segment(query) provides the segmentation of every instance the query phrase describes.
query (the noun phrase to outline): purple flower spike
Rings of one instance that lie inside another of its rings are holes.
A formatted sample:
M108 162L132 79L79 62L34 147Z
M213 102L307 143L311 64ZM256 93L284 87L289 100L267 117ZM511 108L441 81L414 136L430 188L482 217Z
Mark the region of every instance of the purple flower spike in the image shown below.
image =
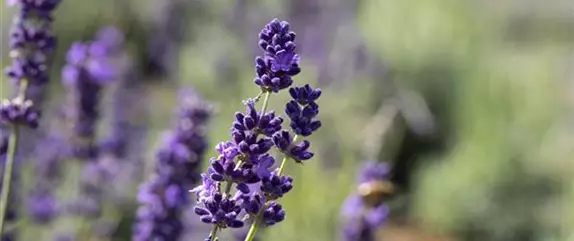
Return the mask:
M196 96L186 96L182 101L182 107L178 113L178 120L172 133L166 136L164 144L158 152L155 172L149 181L141 185L138 195L138 200L141 204L137 213L137 221L134 226L132 240L136 241L159 240L177 240L182 236L184 229L181 215L191 202L188 190L199 181L203 180L203 185L192 190L198 197L200 201L209 201L217 189L216 183L209 178L209 174L199 174L199 169L205 152L207 148L206 131L206 124L209 119L211 110L209 105Z
M296 75L301 71L299 66L300 58L295 52L295 33L289 30L289 23L284 21L280 22L278 19L274 19L262 29L259 35L260 40L259 45L265 52L263 57L258 56L255 61L257 77L253 81L265 91L270 91L277 92L290 86L293 82L292 77Z
M265 52L263 56L258 56L255 61L257 75L255 82L265 95L262 111L258 112L255 106L261 96L244 101L246 112L236 112L231 129L231 140L217 144L216 149L219 155L211 159L207 172L202 175L204 184L191 190L199 198L194 211L204 223L213 224L212 230L215 234L219 229L240 227L247 223L259 224L264 227L271 226L285 219L285 211L277 201L293 188L293 180L291 176L281 175L286 160L293 159L299 163L312 158L314 154L308 150L311 144L308 140L294 141L301 136L305 137L310 135L320 127L320 122L315 119L319 112L319 107L315 102L322 92L307 85L300 87L294 87L290 90L293 100L288 103L285 111L290 120L294 133L282 129L283 118L266 109L271 92L276 92L290 87L293 82L292 77L300 72L299 57L295 52L295 34L291 31L288 23L274 18L259 34L259 45ZM280 151L283 161L277 169L276 160L269 152L274 145ZM254 241L253 236L249 236L249 241ZM209 236L208 240L217 239Z
M10 46L12 50L11 56L14 60L12 65L6 69L6 73L14 82L18 83L25 79L32 86L41 86L48 82L48 69L47 64L49 57L54 51L56 44L56 38L53 33L51 28L52 22L52 13L59 4L61 0L17 0L10 2L10 5L19 4L20 10L15 18L10 33Z
M318 105L313 102L301 108L296 101L291 101L286 104L286 113L291 120L291 127L296 134L304 136L308 136L321 127L321 122L313 119L318 115L319 109Z
M283 130L280 132L276 132L273 136L273 140L276 147L281 151L299 163L303 161L311 159L314 155L314 153L309 151L310 143L309 141L305 140L295 145L292 144L293 139L290 134L288 130Z
M95 157L97 149L95 143L95 138L96 124L100 116L99 105L100 95L104 85L116 80L120 69L114 65L112 60L116 53L112 51L118 47L106 42L110 40L104 38L89 42L75 42L70 48L66 56L67 64L63 67L62 74L63 81L69 92L70 107L67 111L68 116L74 124L72 128L73 134L77 140L74 144L74 151L76 156L83 159Z

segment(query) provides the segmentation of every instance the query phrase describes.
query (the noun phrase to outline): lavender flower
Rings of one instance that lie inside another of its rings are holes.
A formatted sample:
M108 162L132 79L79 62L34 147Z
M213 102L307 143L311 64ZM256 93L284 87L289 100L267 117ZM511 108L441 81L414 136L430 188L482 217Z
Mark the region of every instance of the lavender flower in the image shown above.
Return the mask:
M11 100L3 100L0 104L0 122L11 125L18 125L27 126L31 128L37 128L39 123L40 113L32 107L32 101L23 101L19 98Z
M322 92L318 89L314 90L309 86L290 88L294 99L287 105L286 112L291 120L291 126L295 135L287 130L282 130L283 119L272 111L266 110L271 94L290 87L293 82L292 77L300 72L298 56L295 52L295 33L291 32L287 22L274 19L261 31L259 45L265 51L264 56L256 58L256 74L255 83L262 91L264 98L261 111L256 110L255 105L260 96L243 102L247 108L245 113L237 112L231 128L231 140L222 142L216 146L219 156L212 158L207 172L202 174L203 184L191 190L198 197L198 202L194 210L202 222L214 225L212 231L206 240L216 240L219 229L244 227L246 221L252 223L251 229L246 236L245 241L252 241L259 226L269 227L285 220L286 214L278 200L293 188L293 178L282 174L287 161L292 158L297 162L310 159L314 154L309 151L310 143L307 139L297 143L298 136L309 136L321 126L320 122L314 119L318 113L318 106L315 102ZM274 167L275 158L268 153L275 145L285 156L279 167Z
M28 86L36 87L44 85L48 79L47 63L48 57L53 51L55 46L55 38L51 32L51 13L59 5L59 0L45 1L23 0L19 1L9 1L10 5L20 4L20 10L14 20L10 35L10 55L13 59L12 65L5 70L6 74L16 85L17 93L12 100L2 100L0 107L0 123L11 125L12 131L10 135L9 152L6 157L2 157L2 185L0 199L0 239L5 240L13 240L13 234L7 234L3 233L5 221L12 221L15 217L14 210L10 210L14 204L14 195L10 195L11 186L18 181L13 176L13 171L19 135L18 126L20 125L37 128L40 113L32 107L33 102L27 94Z
M258 56L256 59L256 69L257 77L253 81L265 91L270 91L277 92L282 89L288 88L293 82L292 77L298 74L301 70L299 66L300 57L294 52L296 46L294 42L296 34L289 30L289 24L283 20L282 22L277 19L273 19L270 23L263 28L259 34L259 45L265 52L264 57Z
M296 134L304 136L308 136L321 127L321 122L313 119L319 114L319 106L314 101L320 96L321 92L319 89L313 91L308 85L301 87L295 87L290 89L290 93L294 100L293 100L286 104L286 113L289 117L291 121L290 125Z
M151 35L148 42L147 50L149 59L145 69L149 74L161 77L173 78L172 74L177 72L176 68L178 64L173 60L177 60L177 54L181 45L184 41L187 27L185 27L188 6L189 2L180 0L165 0L167 1L155 2L155 10L158 12L154 14L155 20L153 23Z
M28 198L27 206L27 210L31 215L32 219L37 223L42 224L51 222L58 213L58 207L56 202L56 198L53 194L52 190L47 187L42 188L37 186Z
M56 45L56 38L51 29L53 19L51 14L59 4L61 0L12 0L9 5L19 4L20 10L14 19L14 23L10 32L10 39L11 57L14 59L12 65L6 69L7 76L18 84L22 81L26 81L26 84L33 88L45 85L48 81L48 64L50 55L53 53ZM33 101L37 100L36 96L29 96Z
M342 208L344 226L341 238L346 241L375 241L374 232L384 224L387 219L389 212L388 206L383 203L384 196L392 191L392 185L387 180L389 175L390 169L387 163L375 162L367 162L359 174L358 181L358 189L357 193L351 195L345 202Z
M66 207L70 213L89 218L99 217L101 213L101 202L103 190L102 185L108 178L104 169L97 161L98 151L96 143L95 129L100 114L99 110L100 94L104 86L117 79L119 71L112 58L117 48L118 41L116 36L100 32L92 42L75 42L70 48L66 56L67 64L63 67L62 74L63 81L69 92L69 108L67 113L72 122L71 154L77 159L84 162L81 184L80 196Z
M117 74L117 70L110 60L110 53L112 49L109 43L105 42L105 39L86 43L78 42L74 43L70 48L67 55L67 65L63 68L62 73L63 80L70 92L70 98L75 107L69 113L74 121L73 130L73 134L77 139L76 147L77 155L82 158L91 157L95 157L94 140L96 122L99 116L98 108L100 93L103 85L113 80Z
M187 192L194 184L200 180L199 169L206 147L206 127L211 111L208 105L195 96L185 98L178 116L178 121L172 133L166 136L164 144L157 154L157 161L154 173L148 182L141 184L138 195L138 200L141 204L137 212L137 221L133 230L133 240L177 240L183 233L182 212L190 203Z

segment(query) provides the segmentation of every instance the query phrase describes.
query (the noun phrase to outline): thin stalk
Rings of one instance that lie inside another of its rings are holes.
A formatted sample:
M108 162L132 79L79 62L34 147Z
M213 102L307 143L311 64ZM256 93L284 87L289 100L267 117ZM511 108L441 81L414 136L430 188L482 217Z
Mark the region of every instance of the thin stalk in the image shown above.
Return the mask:
M244 241L252 241L254 238L259 228L260 224L262 221L262 215L264 211L267 207L268 207L269 203L268 201L263 207L257 216L255 220L251 226L246 237ZM289 158L286 154L282 161L278 171L277 175L281 175L286 165L287 161ZM293 143L297 141L299 135L295 135L293 139Z
M262 218L263 210L265 210L267 206L267 204L266 204L259 213L251 226L245 239L245 241L252 241L254 238L259 228ZM267 109L269 100L271 93L270 91L266 91L264 97L264 99L261 111L261 115L264 115L266 110ZM287 157L285 157L282 164L281 163L281 167L283 167ZM279 172L281 172L281 168Z
M269 100L271 93L270 91L266 91L264 97L263 103L261 111L261 115L264 115L266 110L267 109Z
M263 210L265 210L267 206L268 205L264 205L264 206L257 216L255 220L252 225L251 225L247 235L246 236L244 240L245 241L251 241L254 239L257 232L262 219Z
M214 227L210 233L210 237L209 235L211 241L213 241L217 240L216 234L217 236L218 226L216 225L214 225Z
M9 138L8 149L3 177L2 186L0 197L0 237L2 237L4 224L6 213L7 206L12 177L12 171L14 163L15 156L17 148L18 136L18 127L15 123L12 127L12 131Z

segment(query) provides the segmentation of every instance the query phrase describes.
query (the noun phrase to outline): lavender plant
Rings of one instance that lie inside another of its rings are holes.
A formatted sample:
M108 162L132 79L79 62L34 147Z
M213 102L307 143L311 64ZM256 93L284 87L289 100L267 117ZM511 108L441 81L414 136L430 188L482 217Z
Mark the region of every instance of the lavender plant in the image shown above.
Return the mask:
M96 218L101 215L102 184L106 177L105 171L98 162L98 147L96 137L96 125L100 117L99 103L101 93L104 87L117 79L119 70L112 60L118 45L118 40L114 32L109 32L105 29L98 33L95 39L89 42L75 42L70 48L66 56L67 62L62 71L62 77L69 94L69 100L67 114L71 121L72 130L69 143L73 157L81 162L82 170L82 178L78 197L66 208L73 214L84 219L81 225L87 225L86 220ZM80 235L85 235L85 231L83 226L80 231Z
M348 241L375 241L375 231L383 225L387 219L389 212L389 207L383 203L384 197L392 192L393 185L387 180L391 169L387 163L370 161L366 163L360 171L358 178L357 192L350 195L342 206L342 212L343 224L341 240Z
M264 51L263 55L256 58L256 77L253 82L261 89L261 94L254 98L245 101L246 113L237 112L231 130L231 140L219 143L216 148L220 155L211 159L208 171L202 174L203 184L191 190L197 197L197 204L194 210L202 222L212 224L213 228L206 240L218 240L217 233L224 228L242 228L247 221L252 223L244 241L252 241L261 226L271 226L284 220L286 213L278 200L292 189L293 177L282 174L289 159L301 163L312 158L314 154L309 151L310 144L308 140L297 141L302 137L307 137L320 128L321 122L315 119L319 111L316 101L321 94L321 90L312 88L308 85L290 88L289 93L293 99L286 104L285 112L290 120L291 130L282 129L283 118L271 111L267 111L270 96L293 85L293 77L300 72L299 57L295 52L295 33L289 30L289 23L274 18L259 33L259 45ZM275 166L275 158L269 153L274 146L284 156L279 166ZM260 112L256 110L255 104L264 96Z
M27 90L31 87L39 88L48 82L48 60L56 45L56 39L51 30L53 10L59 5L60 0L45 0L41 1L31 0L12 0L7 3L11 6L19 4L20 10L15 17L10 36L10 55L13 60L11 66L6 69L6 75L16 84L17 93L15 97L9 100L3 100L0 104L0 122L9 125L11 129L7 149L5 164L2 172L3 176L0 198L0 237L2 237L4 228L9 197L14 163L14 158L16 154L20 126L26 126L35 129L39 123L40 114L28 97Z
M132 240L136 241L159 240L178 240L183 233L182 212L190 205L190 199L186 192L200 180L199 171L207 145L206 134L206 126L210 116L211 110L210 106L195 95L185 95L182 101L175 128L171 133L167 133L162 146L157 153L157 161L154 172L148 181L140 186L137 198L141 205L137 212L137 222L134 226Z

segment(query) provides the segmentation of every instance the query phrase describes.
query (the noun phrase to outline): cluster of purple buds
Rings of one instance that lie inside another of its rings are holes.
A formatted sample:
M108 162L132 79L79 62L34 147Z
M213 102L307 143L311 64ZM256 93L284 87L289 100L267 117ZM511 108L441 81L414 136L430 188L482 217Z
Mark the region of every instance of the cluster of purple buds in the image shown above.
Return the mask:
M296 141L300 137L308 137L321 126L321 121L315 120L320 109L315 102L321 94L321 89L312 89L309 85L289 88L293 100L287 103L285 112L291 121L291 130L282 129L283 118L272 111L266 111L270 95L291 86L293 82L292 77L300 72L299 57L295 52L295 33L291 32L287 22L275 19L266 25L259 35L260 39L259 45L264 51L264 56L256 58L256 73L255 84L260 87L265 97L261 112L256 109L255 104L260 100L260 96L244 102L247 108L245 113L236 113L231 129L231 140L219 143L216 147L219 156L211 159L207 172L202 174L203 184L191 190L199 199L194 210L202 222L214 225L213 229L207 240L217 240L217 231L227 228L241 228L247 223L258 226L272 226L284 220L287 214L278 200L293 188L293 178L282 173L287 160L292 159L298 163L312 158L314 154L309 150L311 144L308 140ZM274 147L284 155L282 162L277 163L275 158L269 153ZM245 240L250 241L254 239L255 231L250 231Z
M375 233L387 220L389 213L389 207L384 204L385 197L393 193L393 186L388 180L390 172L390 166L386 162L371 162L366 163L360 172L358 178L357 192L348 197L343 205L342 210L343 225L341 239L345 241L375 241Z
M11 55L14 60L11 66L6 69L6 73L11 79L17 83L23 80L28 81L30 85L44 85L48 80L48 70L47 66L50 56L53 52L56 45L56 39L51 29L53 19L51 14L59 4L61 0L10 0L9 5L19 4L21 8L14 20L10 35L10 47L12 50Z
M137 212L137 221L133 229L133 241L160 240L177 240L182 236L184 227L181 215L191 202L187 191L200 180L200 168L204 153L207 148L206 130L211 111L210 106L196 96L184 96L182 107L178 115L178 121L173 132L168 134L165 141L157 154L157 161L154 172L150 180L139 187L138 200L141 205Z
M22 98L17 98L10 100L2 100L0 104L0 121L6 124L27 126L34 129L38 127L39 123L40 116L40 112L33 107L32 102L28 100L22 101Z
M277 92L292 85L293 82L292 77L298 74L301 70L299 66L300 57L295 52L295 33L291 31L287 22L274 19L262 29L259 35L259 45L265 52L264 56L256 58L256 70L257 76L254 80L255 84L261 87L263 91L270 91Z
M17 97L11 100L3 100L0 106L0 122L11 124L27 126L33 128L37 128L40 115L38 110L33 107L31 102L26 97L26 91L29 86L35 87L44 85L48 80L48 61L56 46L56 39L51 30L52 20L52 13L59 4L61 0L46 0L42 1L32 0L10 0L8 5L20 5L20 10L15 17L13 25L10 32L10 38L9 45L11 50L10 55L13 60L12 65L6 68L5 72L10 79L16 84L18 92Z

